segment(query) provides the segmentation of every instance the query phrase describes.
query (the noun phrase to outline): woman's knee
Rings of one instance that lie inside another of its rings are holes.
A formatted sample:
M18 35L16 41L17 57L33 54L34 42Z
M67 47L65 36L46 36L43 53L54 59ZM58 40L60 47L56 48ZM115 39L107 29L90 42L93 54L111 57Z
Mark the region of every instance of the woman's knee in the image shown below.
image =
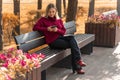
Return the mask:
M58 42L54 42L48 45L52 48L59 49L65 49L70 47L70 44L68 42L64 41L56 41Z

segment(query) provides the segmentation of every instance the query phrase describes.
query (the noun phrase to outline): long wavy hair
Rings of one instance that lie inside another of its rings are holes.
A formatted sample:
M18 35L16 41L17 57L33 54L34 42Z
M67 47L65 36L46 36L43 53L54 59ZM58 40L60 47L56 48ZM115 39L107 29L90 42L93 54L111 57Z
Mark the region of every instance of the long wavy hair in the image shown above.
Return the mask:
M45 17L48 17L48 13L51 8L54 8L56 11L56 16L55 14L56 19L57 19L61 18L58 16L58 11L56 7L53 3L52 3L48 4L48 5L46 9L46 12Z

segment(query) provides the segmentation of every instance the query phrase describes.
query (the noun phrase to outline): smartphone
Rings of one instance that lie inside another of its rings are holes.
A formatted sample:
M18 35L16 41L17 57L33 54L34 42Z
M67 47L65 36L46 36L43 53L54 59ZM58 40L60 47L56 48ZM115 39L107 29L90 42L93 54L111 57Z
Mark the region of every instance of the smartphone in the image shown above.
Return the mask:
M54 28L58 26L54 25L50 28Z

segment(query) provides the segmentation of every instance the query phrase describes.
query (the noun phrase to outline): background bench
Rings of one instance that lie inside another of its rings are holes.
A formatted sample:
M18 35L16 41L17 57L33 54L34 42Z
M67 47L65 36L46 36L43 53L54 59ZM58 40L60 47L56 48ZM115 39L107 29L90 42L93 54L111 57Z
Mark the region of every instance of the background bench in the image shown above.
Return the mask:
M70 49L62 50L57 50L57 49L55 50L51 49L47 46L41 49L36 50L35 53L43 53L47 56L45 58L41 63L41 67L37 69L33 70L33 72L28 74L27 75L27 80L46 80L46 69L54 65L55 63L56 65L54 66L67 67L65 68L70 68L71 64L70 55L71 54ZM15 41L18 46L16 47L19 49L21 49L25 52L29 52L28 51L43 45L45 44L45 40L44 35L40 32L36 31L32 31L34 32L31 32L24 34L19 35L14 37ZM96 37L92 34L75 34L75 37L79 46L79 49L80 47L82 53L84 53L88 54L92 53L93 49L93 42L95 38ZM66 34L72 33L73 35L76 31L76 26L74 21L71 21L64 24L64 25L67 31Z

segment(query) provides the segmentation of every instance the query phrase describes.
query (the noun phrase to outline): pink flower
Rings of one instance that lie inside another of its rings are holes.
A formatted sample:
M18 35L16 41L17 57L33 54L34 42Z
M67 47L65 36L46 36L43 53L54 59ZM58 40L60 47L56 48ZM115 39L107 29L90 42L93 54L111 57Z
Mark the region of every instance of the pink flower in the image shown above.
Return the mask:
M11 58L12 56L12 54L8 53L7 56L7 58Z
M39 63L35 63L35 67L38 68L40 67L40 64Z
M27 65L26 64L26 61L22 60L20 60L20 64L23 66Z
M6 67L7 68L9 64L8 64L7 60L4 64L3 62L3 67Z
M33 52L32 57L37 58L38 56L38 54L34 53Z
M4 55L6 54L0 54L0 59L4 61L8 58Z
M18 53L16 54L23 54L23 52L24 51L20 50L15 51Z
M14 48L9 48L8 51L11 52L15 50Z
M28 58L26 59L32 59L32 58L31 54L27 53L24 55Z
M35 66L36 68L40 67L39 61L38 60L34 60Z
M40 53L39 56L39 57L43 59L44 57L45 59L45 55Z
M12 58L11 61L14 65L15 63L17 59L18 58Z

